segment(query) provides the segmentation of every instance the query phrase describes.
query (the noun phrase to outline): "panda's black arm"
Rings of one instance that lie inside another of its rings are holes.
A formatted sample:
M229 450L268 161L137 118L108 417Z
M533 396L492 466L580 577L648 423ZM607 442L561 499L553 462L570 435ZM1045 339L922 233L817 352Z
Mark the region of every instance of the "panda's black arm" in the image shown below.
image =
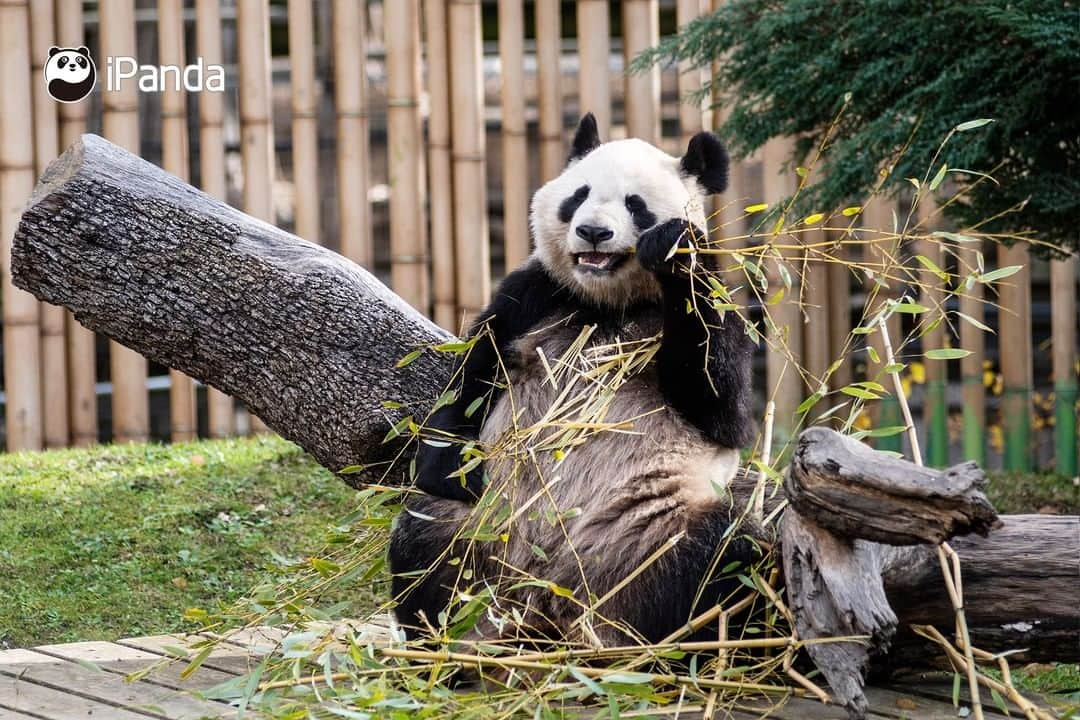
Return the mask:
M708 437L724 447L737 448L746 446L753 439L755 424L751 414L751 378L752 344L739 317L730 311L722 319L708 299L708 286L687 271L682 254L665 261L670 248L677 242L685 246L690 236L687 222L673 219L642 234L637 249L639 261L656 275L663 291L663 339L657 357L660 386L667 402ZM688 302L694 309L693 313L686 310Z
M475 344L456 363L453 375L457 397L454 402L437 410L426 420L427 436L441 445L440 436L449 435L458 441L441 448L421 440L416 457L416 487L430 494L466 501L478 499L483 487L483 467L476 467L466 475L464 485L460 476L453 474L462 467L461 443L478 437L488 411L501 395L504 379L501 366L508 363L508 352L514 340L527 332L546 316L553 312L568 293L549 276L537 260L530 260L527 264L506 276L496 291L490 304L481 312L469 333L469 338L477 338ZM477 398L484 398L480 405L467 415L467 411Z

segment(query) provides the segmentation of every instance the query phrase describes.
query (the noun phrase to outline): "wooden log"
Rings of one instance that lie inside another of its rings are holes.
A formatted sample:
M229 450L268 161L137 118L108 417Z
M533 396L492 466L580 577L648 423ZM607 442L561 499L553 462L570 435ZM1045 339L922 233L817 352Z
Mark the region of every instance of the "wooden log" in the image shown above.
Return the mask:
M166 88L161 97L162 167L186 182L189 176L189 167L186 100L183 88L177 89L171 85ZM173 442L182 442L198 439L198 420L194 384L191 378L173 369L170 373L170 437ZM158 0L158 34L159 60L162 65L185 66L185 33L182 0Z
M840 537L856 538L894 545L929 543L937 544L955 535L976 532L984 534L994 527L997 516L984 494L987 477L976 464L967 462L943 471L916 465L903 459L877 453L861 442L824 428L814 427L802 433L785 480L785 490L792 507L800 514Z
M115 442L143 442L149 437L149 399L146 383L149 368L145 358L124 345L113 342L109 347L112 390L112 435ZM133 78L111 91L102 93L102 127L104 136L133 153L140 153L139 118L138 114L139 102L137 86ZM100 57L137 56L136 47L134 0L101 0L99 6Z
M334 95L336 116L339 230L339 246L341 254L370 269L374 267L374 253L368 195L369 145L366 63L367 56L365 4L351 0L333 0L333 43Z
M68 409L67 356L66 339L66 311L61 307L45 304L40 307L40 330L43 437L44 447L64 447L70 443L70 415ZM33 96L34 158L35 175L40 175L59 153L58 116L57 107L64 103L58 103L47 93L47 87L41 80L45 62L49 57L50 47L57 45L54 9L51 1L30 4L30 37L31 59L30 85Z
M455 277L455 267L450 107L450 84L448 68L447 8L444 0L424 0L427 85L429 103L428 126L429 204L432 265L432 288L435 322L446 330L457 330L457 307Z
M204 191L214 198L223 202L227 200L224 133L224 94L205 92L200 94L198 102L199 120L199 162L201 186ZM221 33L220 3L213 0L196 0L196 52L207 65L224 63ZM235 416L232 398L211 386L207 389L208 433L211 437L226 437L235 433Z
M431 352L398 370L394 363L420 345L449 337L362 269L339 255L235 210L97 136L86 135L50 167L24 212L12 258L16 283L48 301L71 308L81 323L244 401L275 430L304 447L329 469L389 459L401 446L381 443L391 424L409 412L420 418L449 379L449 362ZM405 409L386 409L382 400L403 401Z
M66 313L66 348L70 434L71 444L84 447L98 440L98 407L96 391L96 339L94 333L76 322L70 313ZM57 44L66 47L77 47L84 45L82 0L56 0L56 20ZM60 104L60 147L66 148L76 141L86 128L88 102Z
M451 73L451 104L454 114L452 134L454 205L455 280L458 310L467 325L487 305L491 292L490 247L488 231L485 156L485 124L483 108L481 10L479 0L452 0L448 10L449 46Z
M535 4L536 50L540 147L539 151L540 171L540 182L546 182L557 176L565 166L566 146L563 136L563 103L561 81L561 17L559 0L537 0Z
M599 134L602 139L610 138L611 118L611 74L609 70L610 42L609 0L578 0L577 5L577 34L579 69L578 79L579 101L579 116L591 111L596 119Z
M627 135L656 144L660 141L660 67L655 65L646 72L626 75L624 100ZM627 66L641 52L659 43L659 8L657 0L622 0L622 11L624 62Z
M311 242L320 243L320 205L318 155L319 151L318 107L318 87L315 73L313 0L288 0L288 26L290 74L292 157L295 206L295 233Z
M391 270L391 285L395 292L424 314L430 313L429 265L423 157L423 137L419 106L421 86L420 71L420 13L419 0L401 0L384 5L387 87L387 115Z
M530 252L529 229L529 201L528 146L525 110L525 83L523 63L524 15L522 0L500 0L498 7L501 78L503 223L505 270L509 272L524 263ZM581 6L588 3L579 3L579 18Z

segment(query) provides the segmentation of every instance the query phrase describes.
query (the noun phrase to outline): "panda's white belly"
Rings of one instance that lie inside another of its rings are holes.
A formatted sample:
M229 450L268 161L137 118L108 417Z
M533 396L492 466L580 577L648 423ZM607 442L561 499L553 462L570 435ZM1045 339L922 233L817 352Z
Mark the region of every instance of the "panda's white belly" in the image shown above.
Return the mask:
M510 497L517 508L528 502L556 503L562 511L577 509L580 519L572 525L587 527L594 522L616 523L624 516L629 525L662 507L677 513L696 507L727 501L725 489L738 467L738 450L716 446L664 402L652 357L659 343L660 315L651 313L637 317L614 332L548 321L517 341L515 361L509 371L508 386L482 426L481 441L490 454L486 467L493 486Z

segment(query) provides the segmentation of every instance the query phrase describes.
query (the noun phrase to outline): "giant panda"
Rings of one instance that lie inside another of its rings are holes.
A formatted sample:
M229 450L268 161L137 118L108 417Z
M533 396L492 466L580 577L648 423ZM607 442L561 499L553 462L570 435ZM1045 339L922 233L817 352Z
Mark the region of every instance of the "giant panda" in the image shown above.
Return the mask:
M706 258L671 251L674 246L697 247L706 229L703 200L727 187L728 157L718 138L705 131L694 136L680 159L636 138L601 143L593 115L581 118L564 171L535 192L529 213L535 249L525 264L507 275L470 331L475 343L454 369L454 401L432 413L415 459L415 492L407 501L391 535L389 558L397 618L412 637L459 622L463 604L486 593L491 599L466 634L489 638L524 637L607 645L660 640L735 590L737 583L717 569L757 559L754 539L732 527L742 509L728 487L738 468L739 452L755 434L751 409L750 369L752 346L743 322L733 311L723 315L699 297L710 290L692 264ZM612 347L626 347L660 336L650 359L625 376L605 401L610 431L599 431L559 452L539 444L477 463L466 448L492 449L510 432L542 424L563 390L551 366L570 349L580 358L599 348L599 363Z

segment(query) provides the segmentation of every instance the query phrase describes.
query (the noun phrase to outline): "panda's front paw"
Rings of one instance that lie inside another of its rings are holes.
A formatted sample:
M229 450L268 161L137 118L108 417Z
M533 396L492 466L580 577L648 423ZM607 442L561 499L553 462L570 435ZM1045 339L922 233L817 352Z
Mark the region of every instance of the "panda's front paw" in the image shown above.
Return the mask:
M465 463L460 452L460 446L452 443L445 446L437 446L422 441L416 457L416 487L429 494L471 503L478 500L484 488L482 463L477 464L462 476L461 470Z
M680 269L689 268L690 255L674 252L678 248L694 248L695 229L684 219L674 218L646 230L639 238L636 251L639 262L651 272L661 274L674 274Z

